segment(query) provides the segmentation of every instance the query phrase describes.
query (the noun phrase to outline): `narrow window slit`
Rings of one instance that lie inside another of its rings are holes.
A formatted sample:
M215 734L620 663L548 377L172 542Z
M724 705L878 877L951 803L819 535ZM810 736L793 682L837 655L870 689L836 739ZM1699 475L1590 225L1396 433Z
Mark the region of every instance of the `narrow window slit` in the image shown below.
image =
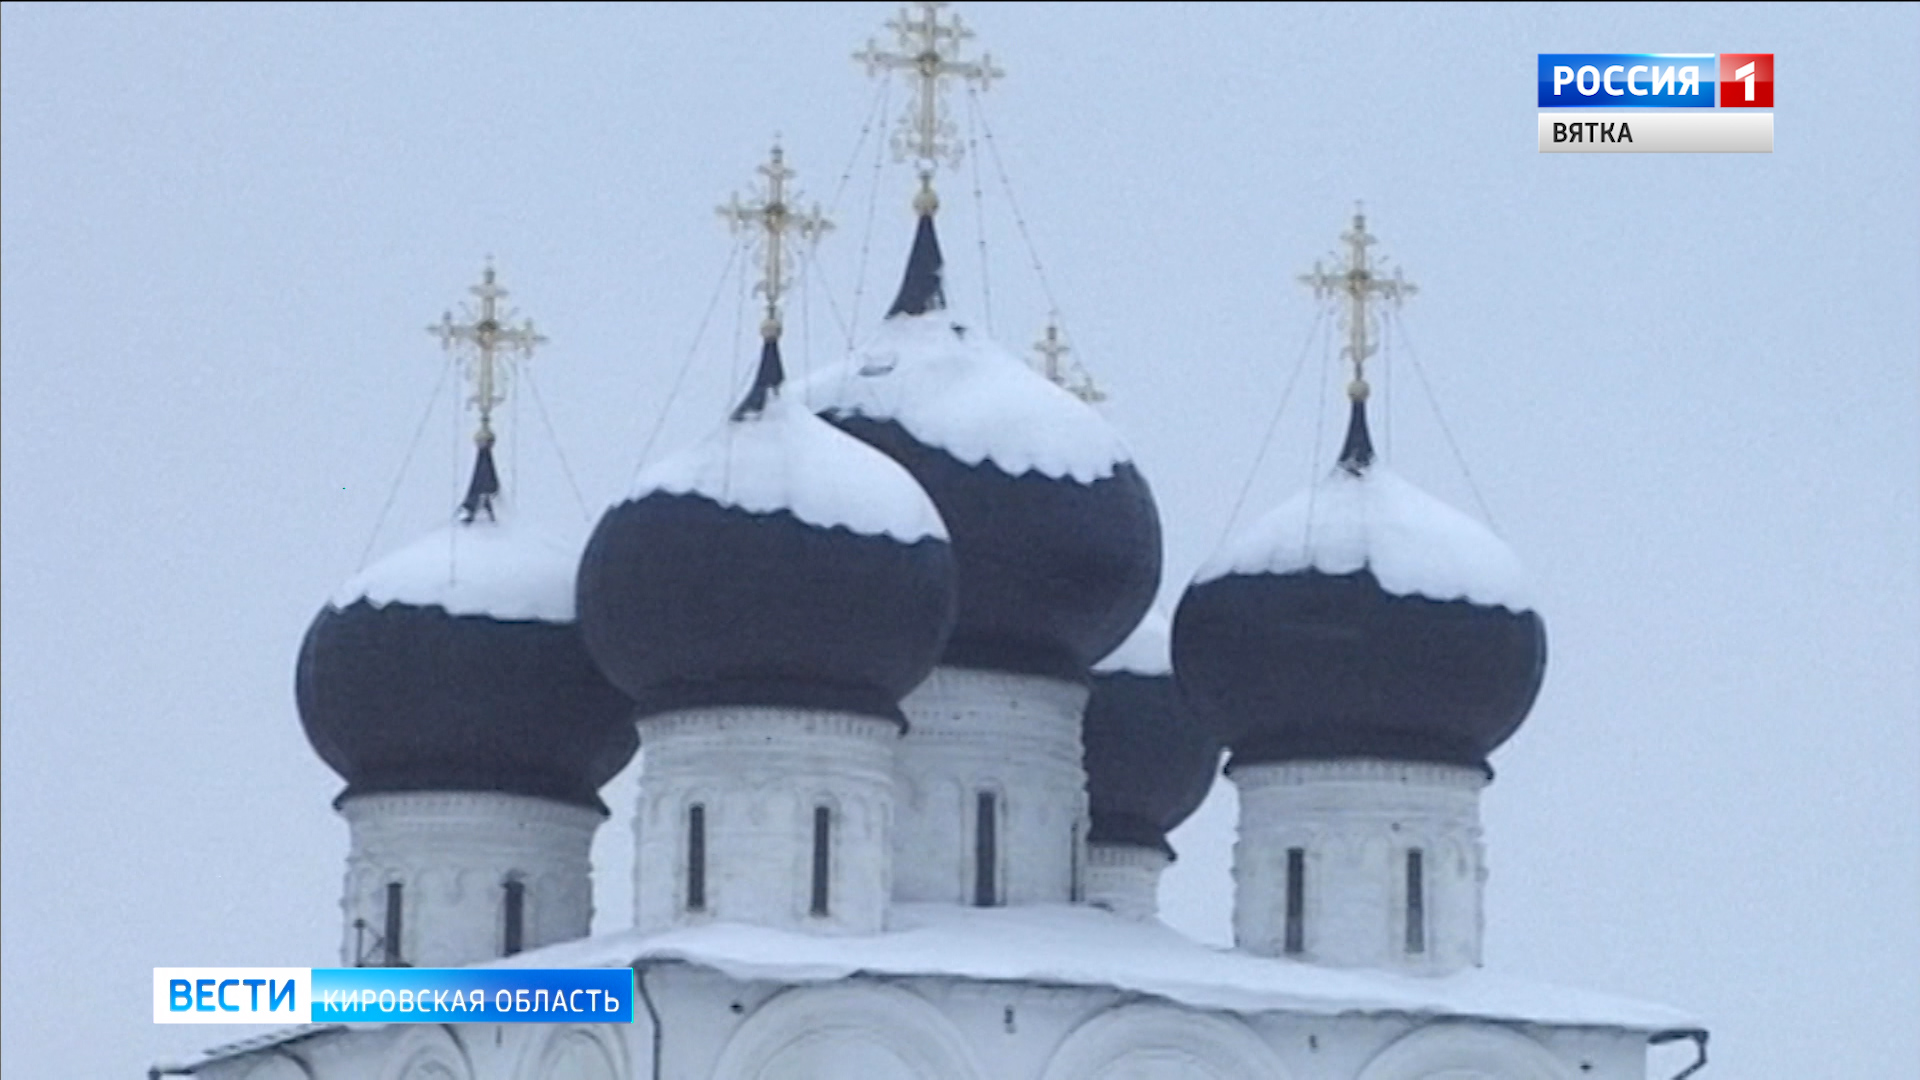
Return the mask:
M829 915L829 883L831 828L831 810L825 806L817 806L814 811L813 824L812 874L811 889L811 915L823 917Z
M706 844L705 809L703 804L693 804L688 811L687 881L686 890L686 907L688 911L704 911L706 906Z
M1406 912L1405 945L1406 952L1411 955L1425 954L1426 947L1424 868L1424 853L1419 848L1407 851L1406 862Z
M1305 852L1303 848L1295 847L1287 850L1285 903L1284 952L1288 955L1300 955L1304 953L1304 930Z
M396 882L386 884L385 897L385 910L382 945L383 949L383 964L392 967L402 966L401 948L403 905L403 884Z
M974 892L974 905L980 907L996 906L998 902L997 863L997 798L992 792L980 792L977 798L975 887Z
M504 884L504 920L503 955L511 956L524 950L525 883L517 878L509 878Z

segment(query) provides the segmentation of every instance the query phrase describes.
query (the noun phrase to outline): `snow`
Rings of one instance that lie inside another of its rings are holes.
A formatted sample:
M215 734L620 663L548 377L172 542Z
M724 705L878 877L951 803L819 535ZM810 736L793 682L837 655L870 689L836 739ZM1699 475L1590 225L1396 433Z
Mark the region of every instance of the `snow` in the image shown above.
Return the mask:
M1249 1014L1278 1011L1322 1015L1357 1013L1479 1018L1651 1032L1698 1026L1696 1019L1667 1007L1502 976L1478 968L1433 978L1356 969L1337 969L1211 948L1189 940L1161 923L1131 920L1087 906L1043 905L985 909L935 904L895 904L889 932L874 936L830 937L732 923L714 923L651 935L628 931L542 948L482 966L518 967L609 967L645 962L678 961L712 969L734 979L795 983L831 982L861 973L882 976L944 976L976 980L1104 987L1154 996L1196 1008Z
M1168 619L1157 610L1150 610L1127 638L1112 652L1092 667L1095 674L1126 673L1146 677L1164 677L1172 674L1170 651L1170 625Z
M513 521L504 509L497 509L499 521L482 517L470 524L455 524L432 533L382 559L346 582L330 599L334 608L343 608L363 598L377 608L396 602L419 607L439 606L454 616L484 616L505 621L573 622L575 615L575 578L580 548L541 531Z
M1523 568L1509 547L1478 522L1420 490L1377 463L1356 476L1338 467L1321 483L1294 496L1227 543L1203 565L1194 579L1197 585L1233 574L1284 574L1312 569L1327 574L1348 574L1367 567L1388 593L1445 601L1462 599L1519 612L1530 610L1531 592Z
M939 310L925 315L890 317L857 356L804 382L807 403L815 410L898 422L918 442L941 449L969 466L987 461L1013 477L1033 471L1054 479L1070 478L1085 485L1112 474L1117 465L1131 460L1129 451L1112 427L1095 410L1048 380L973 328L958 332L950 315Z
M629 498L636 499L657 491L678 495L693 494L758 515L787 510L801 520L823 528L843 527L866 536L886 535L906 544L926 538L947 539L946 527L928 495L904 468L882 453L841 432L797 404L787 402L777 389L761 413L726 423L720 431L695 446L648 467L640 475Z

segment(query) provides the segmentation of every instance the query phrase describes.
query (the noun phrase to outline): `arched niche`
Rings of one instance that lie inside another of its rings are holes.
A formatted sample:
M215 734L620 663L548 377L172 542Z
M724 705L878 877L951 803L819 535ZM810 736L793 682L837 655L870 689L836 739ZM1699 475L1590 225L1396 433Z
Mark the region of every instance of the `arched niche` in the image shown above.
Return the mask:
M1050 1060L1043 1080L1289 1080L1290 1075L1272 1050L1242 1022L1214 1014L1159 1004L1138 1003L1118 1006L1093 1016L1070 1033Z
M305 1063L284 1047L277 1047L267 1052L264 1058L243 1074L245 1080L314 1080L314 1073Z
M1535 1040L1502 1025L1450 1021L1430 1024L1416 1029L1387 1046L1366 1065L1357 1080L1576 1080L1568 1066Z
M618 1032L604 1025L577 1025L569 1024L556 1027L529 1041L522 1052L513 1074L516 1080L626 1080L630 1076L628 1048Z
M922 998L895 987L859 983L789 989L775 996L755 1011L728 1042L713 1074L714 1080L816 1080L821 1077L846 1077L861 1080L981 1080L981 1072L970 1048L952 1022Z
M439 1024L405 1024L404 1032L389 1050L379 1075L382 1080L473 1080L473 1069L464 1048L448 1026Z

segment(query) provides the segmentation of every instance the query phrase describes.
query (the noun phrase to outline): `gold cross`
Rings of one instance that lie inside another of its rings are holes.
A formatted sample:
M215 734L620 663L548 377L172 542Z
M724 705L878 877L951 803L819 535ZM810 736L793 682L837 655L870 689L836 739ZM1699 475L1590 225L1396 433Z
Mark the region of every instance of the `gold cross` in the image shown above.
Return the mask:
M1301 275L1299 280L1313 289L1316 297L1342 296L1347 304L1344 319L1348 332L1348 343L1342 351L1354 367L1354 378L1349 387L1349 396L1356 401L1365 401L1369 388L1364 376L1364 363L1377 350L1367 308L1370 300L1377 298L1397 305L1418 291L1416 286L1404 280L1397 268L1391 278L1382 276L1370 262L1367 249L1378 241L1367 232L1363 213L1357 206L1351 229L1340 236L1348 246L1347 267L1328 271L1317 260L1312 273Z
M744 229L754 230L754 241L761 246L764 259L762 277L754 292L766 298L766 310L762 328L763 338L772 339L781 335L780 302L787 286L786 236L791 233L806 242L815 242L833 226L817 207L804 211L796 209L799 193L787 191L787 182L797 174L785 165L783 151L776 141L768 162L757 168L766 183L750 202L743 203L737 193L717 211L735 234Z
M1090 404L1105 400L1106 395L1095 384L1090 374L1076 362L1062 362L1071 349L1060 337L1057 322L1050 321L1043 336L1034 346L1042 359L1041 373L1050 381Z
M893 140L895 159L916 161L925 190L930 190L931 176L940 163L957 165L963 151L942 97L945 79L960 79L984 89L1004 74L985 53L976 61L959 57L960 44L974 36L957 15L943 25L939 10L948 6L943 0L919 0L885 25L895 33L899 52L885 52L873 40L853 57L867 66L869 76L907 70L913 82L914 99L904 114Z
M476 388L469 402L480 412L480 424L474 439L482 446L491 445L494 439L490 421L493 408L504 401L505 365L516 359L529 359L534 349L548 340L535 331L531 319L512 325L513 313L498 302L509 294L498 285L490 257L480 283L468 289L479 301L477 306L470 304L462 308L465 321L457 323L449 310L438 323L427 327L428 332L440 338L445 349L468 351L467 373Z

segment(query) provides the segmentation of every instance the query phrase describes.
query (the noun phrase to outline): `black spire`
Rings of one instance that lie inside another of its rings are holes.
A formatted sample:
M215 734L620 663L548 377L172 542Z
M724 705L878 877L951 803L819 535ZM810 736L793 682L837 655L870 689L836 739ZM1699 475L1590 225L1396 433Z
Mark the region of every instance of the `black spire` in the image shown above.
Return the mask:
M900 291L888 313L888 318L900 315L919 315L946 308L942 282L943 262L932 213L923 212L920 216Z
M492 453L493 437L489 432L478 440L479 447L468 491L460 507L462 514L461 523L472 523L483 510L489 520L494 520L493 497L499 493L501 488Z
M778 337L769 336L763 339L763 347L755 380L745 397L732 415L732 419L737 421L760 413L766 406L770 394L784 383L784 370L778 347Z
M1352 475L1361 475L1372 463L1375 457L1367 422L1364 396L1356 395L1352 402L1349 426L1338 464Z

